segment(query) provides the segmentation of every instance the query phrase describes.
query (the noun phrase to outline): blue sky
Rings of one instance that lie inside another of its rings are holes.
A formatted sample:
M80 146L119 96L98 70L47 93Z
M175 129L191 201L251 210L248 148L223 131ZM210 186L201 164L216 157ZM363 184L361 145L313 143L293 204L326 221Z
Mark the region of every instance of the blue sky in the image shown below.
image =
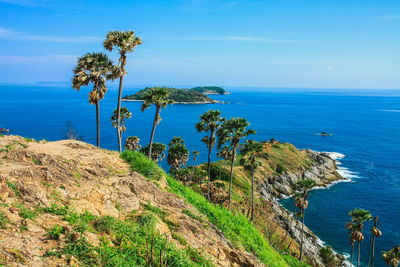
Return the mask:
M204 85L278 87L400 89L400 1L381 0L305 1L245 1L197 0L175 1L117 1L39 0L35 1L19 0L0 0L0 83L34 83L40 81L69 81L77 57L89 52L105 51L101 43L109 29L133 29L143 42L128 58L126 83L152 85ZM116 59L117 55L111 54L112 59Z

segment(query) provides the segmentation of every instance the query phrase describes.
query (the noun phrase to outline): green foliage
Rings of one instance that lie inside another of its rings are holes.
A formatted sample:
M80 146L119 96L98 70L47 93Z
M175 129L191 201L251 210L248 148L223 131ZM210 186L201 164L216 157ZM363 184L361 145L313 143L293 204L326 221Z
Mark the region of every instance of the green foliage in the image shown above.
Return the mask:
M50 207L45 207L44 206L43 211L47 213L51 213L57 215L65 215L70 212L70 208L69 210L68 206L58 205L54 203L52 203Z
M115 223L116 223L116 219L110 216L105 216L98 218L94 223L94 227L97 231L102 232L109 234L110 234L113 228Z
M201 169L197 168L186 167L186 168L179 169L175 170L171 170L170 173L174 178L184 183L192 183L201 184L204 179L206 175Z
M176 232L172 232L171 234L172 238L178 241L181 245L185 245L185 247L188 243L186 239L185 239L177 233Z
M8 218L6 217L4 212L2 211L0 211L0 229L6 229L7 227L7 225L9 222Z
M152 212L157 215L162 219L164 220L164 219L167 214L167 213L159 208L160 207L153 206L149 203L148 203L144 205L142 205L144 209L145 209Z
M222 95L226 93L226 92L223 88L215 86L203 86L201 87L195 87L191 89L191 90L205 94L220 94Z
M321 247L319 251L319 254L321 258L323 263L327 266L336 266L336 263L335 256L330 246L325 246L327 247Z
M187 209L183 209L182 212L192 218L201 222L203 222L203 219L199 216L195 214L191 211Z
M139 152L135 151L127 150L122 153L120 156L130 164L132 170L137 172L141 174L149 179L154 180L160 180L163 176L164 172L159 168L155 162L150 160L143 154Z
M23 205L19 203L15 205L17 206L16 207L20 209L20 213L22 218L26 219L30 219L32 220L36 218L38 214L38 212L34 210L34 211L31 210L23 206Z
M180 102L188 103L199 102L210 103L215 102L215 101L204 94L205 93L198 92L192 89L179 89L167 87L159 87L157 88L161 88L165 90L169 93L167 97L167 99L174 101L172 102L182 103ZM132 95L127 95L122 99L133 100L144 100L145 98L146 93L147 93L155 88L152 87L145 87L147 88L143 89Z
M58 240L61 234L63 234L65 231L65 229L61 226L57 224L55 225L54 226L54 227L49 230L48 229L47 236L50 238L56 240Z
M173 137L169 144L168 145L168 151L167 162L171 167L174 170L176 170L187 164L189 153L189 151L184 144L184 140L180 137Z
M151 156L152 160L156 162L160 162L164 159L165 155L166 145L162 143L154 142L152 145L152 149ZM149 144L145 145L147 146L141 148L140 151L142 153L145 155L148 155L149 149Z
M40 161L38 159L34 158L32 158L32 162L36 165L40 165Z

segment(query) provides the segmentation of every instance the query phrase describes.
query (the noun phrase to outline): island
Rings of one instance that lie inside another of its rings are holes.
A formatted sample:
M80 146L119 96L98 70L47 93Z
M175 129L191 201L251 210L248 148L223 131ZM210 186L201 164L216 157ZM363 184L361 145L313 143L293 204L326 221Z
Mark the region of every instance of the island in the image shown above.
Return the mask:
M163 87L170 92L169 97L171 99L177 104L206 104L223 103L227 103L223 101L218 101L211 98L206 95L209 94L229 94L222 88L214 86L208 87L197 87L189 89L179 89L171 87ZM143 96L147 91L152 89L152 87L147 87L131 95L127 95L121 99L124 101L143 101Z

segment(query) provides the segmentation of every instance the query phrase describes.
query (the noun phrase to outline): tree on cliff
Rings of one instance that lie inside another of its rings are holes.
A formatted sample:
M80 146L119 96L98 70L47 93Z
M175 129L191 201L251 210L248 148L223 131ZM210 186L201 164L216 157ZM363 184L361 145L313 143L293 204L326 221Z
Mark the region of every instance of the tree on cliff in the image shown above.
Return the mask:
M361 243L364 239L364 237L362 233L363 229L363 226L364 222L372 219L372 215L371 214L368 210L360 209L357 208L352 211L349 212L349 217L350 215L353 223L352 228L354 229L352 235L354 240L358 242L357 259L357 267L361 266L360 265L360 251Z
M240 161L241 165L243 166L245 170L250 172L251 176L251 193L249 207L247 214L247 219L249 216L250 210L251 212L250 221L252 221L254 216L254 176L257 169L261 164L261 162L256 159L256 155L262 151L263 145L260 143L253 140L250 140L246 142L241 150L241 154L245 155L244 156Z
M301 210L302 224L301 234L300 247L300 252L299 259L301 262L303 255L304 233L305 209L306 210L308 206L308 191L316 185L316 181L309 179L302 179L304 180L300 180L295 183L295 189L300 192L298 193L295 199L295 206Z
M149 152L149 144L139 150L143 153L143 154L152 156L149 158L157 163L160 162L165 158L165 154L166 146L165 144L155 142L154 144L153 142L153 147L151 153L151 155Z
M148 147L148 156L151 160L152 156L152 148L155 130L156 126L160 123L161 119L160 113L161 109L165 109L166 108L168 104L172 104L173 102L174 101L168 98L169 93L165 88L161 87L154 87L146 92L143 97L143 101L144 101L141 107L142 112L143 111L147 109L152 105L156 105L155 119L154 117L153 125L151 133L150 140Z
M223 144L229 143L229 150L228 154L231 159L230 179L229 190L229 198L228 207L231 211L231 197L232 193L233 171L234 164L236 157L236 151L239 145L241 140L250 135L256 133L256 131L252 129L247 129L251 124L244 118L231 118L223 123L221 127L217 130L218 142L218 148L221 148Z
M193 167L192 165L193 172L196 164L197 157L200 155L200 152L196 150L193 150L191 153L191 154L193 158Z
M124 124L125 120L129 119L132 117L132 113L125 107L122 107L120 111L120 115L118 120L118 111L119 110L115 109L112 116L111 117L112 124L114 128L120 127L120 130L118 134L119 134L120 138L122 138L122 133L126 131L126 128Z
M89 99L89 103L96 106L96 114L97 136L97 147L101 146L100 145L100 120L99 101L103 99L107 91L106 80L112 78L111 73L114 68L112 61L105 54L101 53L87 53L87 54L79 58L76 66L73 71L74 75L72 81L73 89L79 91L82 86L87 86L91 83L93 84L93 88L88 97Z
M397 267L399 265L400 259L400 246L398 245L396 246L394 246L391 250L382 253L382 257L386 264L393 267Z
M348 234L350 239L351 253L350 259L350 263L353 264L354 246L355 241L353 233L354 232L356 227L352 224L354 223L350 221L351 222L347 222L345 227L348 229Z
M171 167L172 171L177 170L186 164L188 160L189 152L184 143L184 140L180 137L174 137L170 142L168 145L168 151L167 162Z
M219 174L218 179L221 180L222 170L222 161L228 159L229 148L228 146L224 146L220 148L219 149L219 153L218 151L217 155L219 159Z
M117 48L120 55L118 64L113 72L114 79L119 77L119 91L118 96L116 120L117 122L116 126L117 132L117 138L118 142L119 152L122 152L121 142L122 134L122 122L120 121L121 117L121 103L123 80L124 77L127 73L125 67L127 61L126 54L132 52L134 48L138 45L142 44L141 39L135 35L133 30L127 31L110 31L106 36L106 38L103 43L104 48L111 52L115 48Z
M210 200L210 182L211 176L210 178L211 170L211 153L214 146L215 146L216 140L215 134L221 126L225 119L221 117L221 112L218 110L210 110L200 115L200 121L195 125L197 132L205 132L206 134L201 141L207 145L208 151L207 175L207 199Z

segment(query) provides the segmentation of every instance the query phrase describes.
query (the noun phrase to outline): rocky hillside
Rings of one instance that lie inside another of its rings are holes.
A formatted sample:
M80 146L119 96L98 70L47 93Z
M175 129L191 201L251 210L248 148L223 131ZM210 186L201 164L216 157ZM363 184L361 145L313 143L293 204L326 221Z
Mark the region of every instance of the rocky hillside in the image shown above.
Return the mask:
M201 196L169 177L152 162L139 155L133 154L134 158L125 157L130 164L120 158L118 153L100 149L82 142L69 140L55 142L37 141L15 136L0 136L0 265L17 266L198 266L304 266L300 262L272 248L253 226L241 215L231 215L223 208L210 204ZM149 177L148 179L132 169L137 170ZM161 177L155 179L151 178L156 174Z
M284 251L296 257L298 256L301 231L301 223L277 202L278 197L293 195L293 187L297 180L309 178L316 181L317 186L326 186L335 181L343 179L338 173L335 161L326 154L308 150L299 150L291 144L274 141L263 142L263 151L257 157L261 164L255 175L255 203L256 207L254 223L259 230L275 248ZM250 175L237 163L234 168L232 204L235 210L240 213L246 214L248 209L250 192ZM212 187L212 198L214 202L227 206L230 164L228 159L221 162L214 162L211 169L214 180ZM308 263L314 266L324 266L323 260L320 256L321 245L317 238L306 226L304 250ZM205 193L207 187L192 185L197 191ZM344 258L337 254L338 265ZM207 164L201 164L199 168L205 171ZM242 156L239 154L237 162L239 162Z

